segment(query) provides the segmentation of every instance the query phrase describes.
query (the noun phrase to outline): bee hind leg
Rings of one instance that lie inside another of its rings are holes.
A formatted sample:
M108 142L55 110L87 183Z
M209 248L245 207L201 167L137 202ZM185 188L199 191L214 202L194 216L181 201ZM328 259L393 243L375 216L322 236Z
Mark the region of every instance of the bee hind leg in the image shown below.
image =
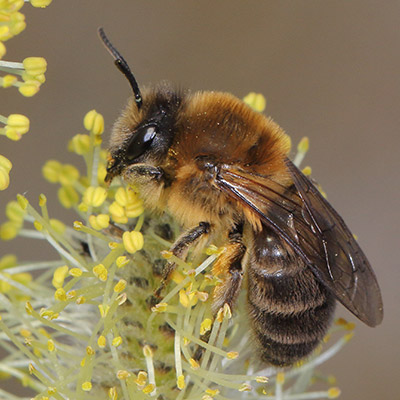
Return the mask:
M210 232L211 228L211 224L207 222L200 222L198 225L190 229L182 234L175 242L169 251L178 258L185 259L187 254L190 247L196 243L203 237ZM172 273L176 266L175 262L168 262L165 266L163 270L162 276L162 280L159 288L155 292L155 296L160 297L161 293L169 279L171 273Z
M243 275L242 261L246 251L246 247L243 243L242 238L243 228L243 224L238 224L229 234L229 242L224 253L219 257L213 268L213 274L219 276L223 282L214 289L212 310L215 313L226 304L232 309L240 291Z

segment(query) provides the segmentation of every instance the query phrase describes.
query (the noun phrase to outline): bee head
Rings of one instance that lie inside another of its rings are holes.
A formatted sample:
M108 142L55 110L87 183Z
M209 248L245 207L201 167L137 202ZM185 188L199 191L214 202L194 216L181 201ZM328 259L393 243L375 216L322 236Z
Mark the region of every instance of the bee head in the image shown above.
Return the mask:
M107 49L113 57L116 65L129 81L134 95L130 100L119 118L114 125L110 143L110 156L107 171L106 182L110 182L116 176L121 175L125 168L133 164L143 163L158 166L165 158L172 142L176 118L181 102L181 96L167 84L162 84L154 88L145 89L142 94L136 80L127 63L121 55L110 42L103 29L99 27L99 35Z

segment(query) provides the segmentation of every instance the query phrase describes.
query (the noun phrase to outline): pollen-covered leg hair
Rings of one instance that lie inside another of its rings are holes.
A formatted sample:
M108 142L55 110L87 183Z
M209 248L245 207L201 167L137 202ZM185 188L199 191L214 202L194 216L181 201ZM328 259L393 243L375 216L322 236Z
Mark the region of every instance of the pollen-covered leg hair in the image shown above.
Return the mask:
M203 237L210 232L211 227L210 223L206 222L201 222L196 226L183 233L174 243L170 250L172 254L181 259L185 259L188 252L189 248L197 242ZM177 265L173 262L168 262L165 266L162 274L163 276L160 287L155 291L155 296L160 296L161 292L164 288L168 280L170 275Z
M150 180L154 180L154 181L158 182L162 181L165 176L164 172L161 168L150 165L144 164L133 164L124 172L125 180L130 181L134 181L140 183L145 183Z
M226 250L218 259L213 268L213 274L219 276L223 282L214 289L213 298L213 303L212 308L214 313L219 312L217 311L227 303L232 309L240 291L243 276L242 261L246 251L246 248L242 242L243 225L239 223L229 234L229 243L226 248Z

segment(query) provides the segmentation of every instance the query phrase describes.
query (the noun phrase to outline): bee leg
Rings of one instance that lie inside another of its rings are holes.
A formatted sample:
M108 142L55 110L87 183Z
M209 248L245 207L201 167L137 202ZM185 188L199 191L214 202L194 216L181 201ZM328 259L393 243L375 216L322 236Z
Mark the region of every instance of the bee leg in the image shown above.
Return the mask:
M212 310L215 314L226 303L232 309L239 293L242 281L243 273L242 260L246 252L246 248L242 241L243 225L239 223L229 234L229 243L226 248L226 250L218 259L213 268L213 274L219 276L223 282L214 289Z
M219 257L213 268L213 274L222 278L222 284L214 288L212 309L214 316L218 311L218 310L226 304L232 309L239 293L242 281L243 272L242 265L243 258L246 252L246 248L242 242L243 224L238 224L229 234L229 242L224 253ZM206 348L198 346L194 353L193 357L196 361L200 361ZM208 343L210 337L211 331L209 331L200 337L201 340Z
M211 227L210 223L206 222L200 222L197 226L183 233L175 242L170 250L173 254L179 258L184 259L188 253L189 247L196 243L202 237L210 232ZM162 275L163 275L160 287L155 291L155 295L158 297L168 281L170 275L176 266L174 262L168 262L164 267Z
M141 183L146 183L150 181L154 181L155 182L160 183L166 179L164 170L161 168L146 164L134 164L128 168L125 174L128 178L127 181L135 181Z

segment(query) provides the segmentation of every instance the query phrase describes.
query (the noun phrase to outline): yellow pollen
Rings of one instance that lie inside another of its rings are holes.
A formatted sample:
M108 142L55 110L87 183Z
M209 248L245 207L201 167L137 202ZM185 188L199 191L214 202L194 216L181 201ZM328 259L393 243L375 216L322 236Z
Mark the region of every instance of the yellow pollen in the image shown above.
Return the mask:
M184 375L180 375L177 379L177 385L178 389L182 390L183 389L185 388L185 379Z
M83 391L90 391L92 388L92 383L89 381L87 381L81 384L83 385L81 386Z

